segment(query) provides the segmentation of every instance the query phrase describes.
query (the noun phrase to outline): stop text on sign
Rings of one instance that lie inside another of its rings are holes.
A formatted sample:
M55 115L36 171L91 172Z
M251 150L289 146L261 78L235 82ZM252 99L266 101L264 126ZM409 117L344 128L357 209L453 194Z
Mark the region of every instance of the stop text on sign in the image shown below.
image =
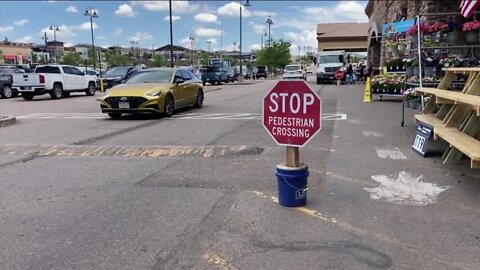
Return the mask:
M289 106L288 110L296 115L302 108L302 113L306 115L308 106L314 103L314 94L304 94L302 99L298 93L294 93L289 96L289 93L271 93L270 96L270 100L272 104L269 108L272 113L276 113L280 107L282 113L286 113L287 105ZM280 96L281 100L280 104L277 102Z

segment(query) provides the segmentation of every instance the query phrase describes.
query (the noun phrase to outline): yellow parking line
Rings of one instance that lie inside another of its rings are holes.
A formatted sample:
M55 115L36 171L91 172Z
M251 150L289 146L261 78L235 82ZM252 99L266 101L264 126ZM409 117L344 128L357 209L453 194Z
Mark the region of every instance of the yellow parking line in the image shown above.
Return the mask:
M376 239L393 245L400 246L406 248L412 248L412 245L407 244L400 241L392 237L377 233L361 228L352 225L344 222L339 221L335 218L324 214L316 210L305 207L299 207L295 208L290 208L300 212L309 216L317 218L323 221L334 225L343 229L364 237L372 237ZM263 193L258 191L253 191L252 193L259 197L268 199L274 203L278 203L278 198L274 196L269 197Z
M218 266L220 269L227 270L239 270L238 268L234 266L229 262L225 259L211 252L208 252L204 254L203 258L210 264Z
M93 145L0 145L0 155L30 155L34 154L38 156L97 156L120 157L182 157L193 156L210 158L231 155L250 155L261 154L263 149L255 147L249 147L244 145L238 146L223 146L219 145L203 146L160 146L156 145L148 146L115 146ZM249 148L253 151L244 151Z

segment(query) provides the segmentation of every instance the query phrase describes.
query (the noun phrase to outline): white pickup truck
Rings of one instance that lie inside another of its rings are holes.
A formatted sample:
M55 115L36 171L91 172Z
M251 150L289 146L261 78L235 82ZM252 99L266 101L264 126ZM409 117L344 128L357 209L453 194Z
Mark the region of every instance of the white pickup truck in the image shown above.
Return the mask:
M18 91L25 100L32 100L35 95L42 95L48 93L52 99L58 99L69 96L71 92L84 92L89 96L95 95L96 89L96 76L87 75L76 67L65 65L38 65L33 73L13 74L13 80L12 89Z

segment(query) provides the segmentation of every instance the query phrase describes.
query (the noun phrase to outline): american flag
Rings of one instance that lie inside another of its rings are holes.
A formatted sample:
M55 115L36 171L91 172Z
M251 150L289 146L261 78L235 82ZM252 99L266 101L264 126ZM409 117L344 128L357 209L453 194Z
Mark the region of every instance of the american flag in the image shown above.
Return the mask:
M478 6L480 3L480 1L474 0L462 0L460 6L461 13L464 17L468 18L471 17L476 10Z

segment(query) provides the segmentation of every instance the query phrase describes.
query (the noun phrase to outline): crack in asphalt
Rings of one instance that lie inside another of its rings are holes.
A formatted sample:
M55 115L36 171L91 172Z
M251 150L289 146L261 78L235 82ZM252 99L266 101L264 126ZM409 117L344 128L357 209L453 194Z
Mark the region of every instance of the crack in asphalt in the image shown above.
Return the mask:
M225 224L228 217L228 212L234 207L240 192L232 191L228 191L219 199L217 201L206 216L197 224L190 225L188 229L178 237L180 240L176 246L170 249L165 249L159 252L156 256L157 263L151 268L155 270L166 269L194 269L196 259L201 256L206 249L209 243L215 235Z

